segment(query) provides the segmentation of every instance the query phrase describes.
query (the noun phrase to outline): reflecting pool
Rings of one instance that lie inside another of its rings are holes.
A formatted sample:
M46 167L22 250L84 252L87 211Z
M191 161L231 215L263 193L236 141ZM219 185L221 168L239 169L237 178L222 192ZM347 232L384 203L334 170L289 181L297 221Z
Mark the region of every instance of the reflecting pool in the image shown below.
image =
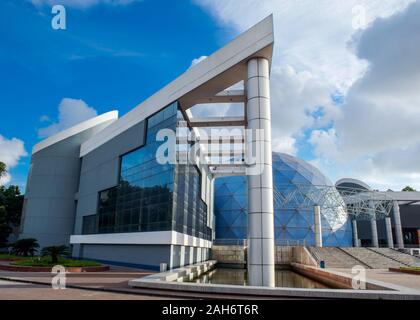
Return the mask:
M223 284L247 286L247 273L245 269L216 268L216 269L209 271L191 282L202 283ZM330 287L299 274L290 270L276 270L276 287L304 288L319 289L325 289Z

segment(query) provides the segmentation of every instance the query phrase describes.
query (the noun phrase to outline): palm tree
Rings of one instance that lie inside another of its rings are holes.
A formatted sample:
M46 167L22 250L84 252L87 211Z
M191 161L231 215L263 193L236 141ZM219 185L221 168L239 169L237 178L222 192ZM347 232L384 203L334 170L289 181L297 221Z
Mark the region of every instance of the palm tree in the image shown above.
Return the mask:
M39 247L39 245L36 239L32 238L29 238L25 239L21 239L15 242L12 247L12 253L17 255L28 256L33 256Z
M50 256L51 258L52 263L58 263L59 257L63 255L68 255L69 253L68 247L64 245L60 245L62 246L54 246L44 247L42 250L41 255L44 256Z

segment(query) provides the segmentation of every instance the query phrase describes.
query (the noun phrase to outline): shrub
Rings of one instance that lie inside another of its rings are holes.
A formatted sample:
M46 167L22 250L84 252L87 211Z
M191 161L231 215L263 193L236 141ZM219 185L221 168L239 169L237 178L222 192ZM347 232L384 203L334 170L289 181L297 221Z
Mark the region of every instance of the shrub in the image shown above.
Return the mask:
M47 256L51 257L52 264L53 263L57 263L59 259L59 257L65 255L67 256L69 253L68 247L64 245L60 245L62 246L51 246L43 248L41 254L43 257Z
M12 253L16 255L25 256L34 256L34 255L37 251L39 247L39 245L36 239L32 238L29 238L25 239L21 239L15 242L12 247Z

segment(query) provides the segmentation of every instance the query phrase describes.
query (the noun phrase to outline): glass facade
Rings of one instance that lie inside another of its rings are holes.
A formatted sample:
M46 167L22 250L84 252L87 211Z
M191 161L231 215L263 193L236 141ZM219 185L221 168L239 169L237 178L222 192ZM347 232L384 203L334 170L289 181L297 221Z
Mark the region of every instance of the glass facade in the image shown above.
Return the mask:
M174 230L182 233L205 239L210 240L211 230L207 225L207 205L201 198L201 176L198 169L193 165L178 165L176 169L176 177L177 185L175 199Z
M156 141L156 134L161 129L169 129L176 130L177 120L177 111L176 104L173 104L162 110L148 119L147 124L146 142L144 146L121 157L121 170L120 183L116 205L116 232L155 231L172 230L172 215L174 175L174 164L159 164L156 156L157 150L162 142Z
M307 194L326 190L320 186L332 186L331 182L317 169L303 160L289 155L278 153L273 153L273 176L274 188L286 199L287 195L298 188L302 199L297 198L292 201L288 200L287 207L276 201L274 205L275 213L275 236L277 244L298 243L309 245L314 245L315 241L313 226L313 208L299 206L303 202L308 200ZM220 241L247 239L247 179L243 176L218 178L215 182L215 201L216 239ZM328 198L321 207L323 240L324 246L352 246L352 233L351 224L344 207L344 200L341 205L337 205L336 197L329 202ZM339 197L338 190L335 196Z
M191 164L184 164L162 163L157 157L157 151L163 142L156 139L157 132L162 129L169 129L175 132L180 122L184 122L181 114L177 109L177 103L173 103L147 119L146 142L143 146L133 151L121 156L120 179L118 186L99 192L97 214L83 217L83 234L161 231L173 230L201 238L210 239L211 229L207 227L207 205L201 198L201 176L197 167ZM168 157L169 150L165 151L164 157Z

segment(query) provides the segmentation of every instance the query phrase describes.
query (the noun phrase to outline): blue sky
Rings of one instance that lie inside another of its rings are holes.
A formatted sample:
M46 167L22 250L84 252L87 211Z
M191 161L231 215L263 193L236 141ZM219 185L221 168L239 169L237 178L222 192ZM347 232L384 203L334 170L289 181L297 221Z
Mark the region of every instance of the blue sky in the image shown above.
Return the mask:
M56 120L60 101L65 98L81 99L101 113L117 108L123 114L175 78L189 67L193 59L213 52L233 37L234 33L226 27L221 29L208 14L188 0L167 1L163 0L147 0L129 5L113 6L101 4L84 9L66 7L67 30L55 30L51 28L51 5L38 7L27 1L14 1L0 2L0 91L2 116L0 134L9 139L15 137L24 141L26 150L29 154L32 146L39 141L37 130L49 124L40 121L41 116L46 116L52 121ZM25 182L30 157L22 157L17 165L11 170L12 182L22 186Z
M420 83L420 63L418 58L420 50L420 0L258 0L1 0L0 8L0 160L9 165L10 173L0 182L25 185L32 147L43 136L67 127L91 116L115 109L124 114L186 70L193 60L212 53L242 32L268 15L274 14L275 43L271 76L272 134L273 150L296 155L315 165L333 181L345 177L361 179L377 189L400 189L408 184L420 190L420 125L420 94L416 84ZM67 30L53 30L51 26L51 6L57 3L65 5L67 16ZM222 116L226 108L218 108Z

